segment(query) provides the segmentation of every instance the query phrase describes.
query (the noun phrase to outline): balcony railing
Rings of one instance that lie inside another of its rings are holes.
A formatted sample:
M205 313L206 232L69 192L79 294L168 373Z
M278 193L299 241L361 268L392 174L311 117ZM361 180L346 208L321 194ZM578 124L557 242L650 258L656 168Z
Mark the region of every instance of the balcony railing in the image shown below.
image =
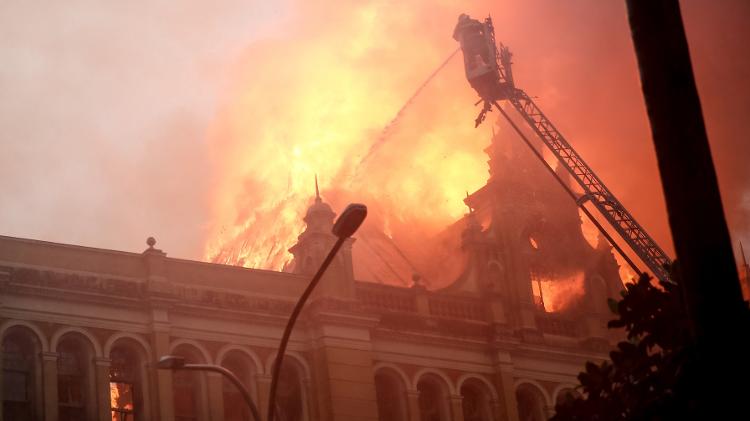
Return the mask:
M539 312L536 315L536 322L538 329L547 334L558 335L562 336L575 337L579 336L581 332L580 323L576 322L575 320L564 317L559 314Z
M486 317L483 304L477 300L466 299L462 298L444 297L437 297L433 296L428 298L428 306L430 315L438 317L473 320L476 321L486 321Z
M378 310L385 311L417 313L416 297L412 290L401 288L375 284L368 285L361 283L357 285L356 294L358 301L366 307Z

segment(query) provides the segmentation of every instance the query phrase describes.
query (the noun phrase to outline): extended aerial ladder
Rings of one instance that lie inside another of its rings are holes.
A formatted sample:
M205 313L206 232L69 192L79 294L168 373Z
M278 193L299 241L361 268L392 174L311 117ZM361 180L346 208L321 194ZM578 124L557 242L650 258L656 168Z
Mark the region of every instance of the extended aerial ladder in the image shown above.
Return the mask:
M671 260L643 228L607 188L536 104L524 91L515 87L511 67L511 52L501 44L499 50L496 42L492 20L488 17L483 23L464 14L460 16L452 37L461 43L467 80L480 96L483 107L474 123L478 127L494 105L577 204L633 269L640 274L640 270L588 210L584 203L590 202L596 207L644 264L663 282L670 282L668 270ZM499 101L508 101L535 133L549 149L582 189L584 194L579 196L559 177L537 149L502 108Z

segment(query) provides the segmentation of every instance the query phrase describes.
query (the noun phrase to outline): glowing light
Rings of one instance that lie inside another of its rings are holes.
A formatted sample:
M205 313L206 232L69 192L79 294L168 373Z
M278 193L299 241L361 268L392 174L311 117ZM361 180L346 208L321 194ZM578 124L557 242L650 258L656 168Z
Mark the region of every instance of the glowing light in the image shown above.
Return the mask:
M598 247L600 233L597 227L591 221L583 212L580 208L578 210L581 221L581 230L584 237L591 247L595 249Z
M556 312L563 311L583 297L585 293L584 288L584 273L580 271L568 276L556 277L543 277L532 274L532 289L543 304L545 311L550 312Z
M131 418L122 418L122 415L130 413L132 418L132 412L134 408L132 385L128 383L118 382L110 382L110 404L112 421L120 421L123 419L133 419Z
M625 260L617 253L613 251L613 254L619 266L619 274L620 278L624 284L633 283L637 280L637 275L631 268Z
M457 46L443 27L432 36L423 31L414 31L419 15L411 8L433 9L431 4L392 7L378 0L338 7L337 11L319 4L321 11L301 3L305 12L299 25L289 25L285 36L251 46L233 74L239 75L223 110L218 114L209 137L221 170L214 193L213 225L209 229L205 258L210 261L279 271L292 259L288 251L304 228L302 219L313 195L313 174L319 174L322 198L338 211L349 201L363 202L372 208L367 224L377 224L382 231L416 238L428 238L464 215L464 192L478 189L486 182L486 132L472 127L476 112L472 105L476 98L466 83L460 58L450 62L400 115L394 124L389 124L415 90ZM357 166L374 142L381 142L375 153L361 166ZM344 16L333 25L318 26L315 22L332 22L328 13ZM451 28L455 21L455 12L446 13L446 27ZM387 138L383 140L381 134L387 125Z

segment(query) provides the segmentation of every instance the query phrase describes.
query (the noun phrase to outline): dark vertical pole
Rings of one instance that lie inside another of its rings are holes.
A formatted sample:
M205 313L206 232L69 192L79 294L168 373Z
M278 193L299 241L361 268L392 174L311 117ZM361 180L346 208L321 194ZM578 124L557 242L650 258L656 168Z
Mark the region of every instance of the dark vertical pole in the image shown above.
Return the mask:
M659 167L680 274L698 349L700 374L709 382L705 389L720 388L724 394L728 390L717 385L727 384L727 377L744 378L748 366L746 341L750 332L744 318L744 306L729 234L726 223L691 63L678 0L626 0L634 45L638 61L642 86ZM707 393L703 407L712 406L711 394ZM726 407L731 401L728 397L722 405ZM716 365L712 371L708 365Z

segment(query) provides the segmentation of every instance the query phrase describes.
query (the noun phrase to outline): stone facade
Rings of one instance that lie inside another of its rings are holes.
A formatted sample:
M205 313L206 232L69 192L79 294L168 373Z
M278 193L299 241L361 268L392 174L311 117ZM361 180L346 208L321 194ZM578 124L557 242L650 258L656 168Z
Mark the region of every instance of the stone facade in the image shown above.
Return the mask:
M507 421L541 421L552 413L555 402L576 383L576 377L586 361L603 359L616 337L606 330L606 298L616 296L622 287L611 250L602 240L597 247L585 244L576 205L565 196L521 153L495 140L490 148L490 179L486 186L465 199L471 212L444 234L458 239L464 260L463 272L446 287L428 290L416 275L411 288L356 280L352 255L357 240L348 240L319 285L295 328L283 367L278 398L280 420ZM160 356L174 354L185 357L188 362L218 364L232 370L250 390L262 413L266 414L272 362L285 323L298 297L335 240L330 232L335 213L318 195L304 218L307 226L290 252L295 256L287 272L266 271L170 258L150 240L144 253L129 253L0 236L0 336L2 340L2 421L129 420L187 421L246 420L251 418L235 388L217 375L196 372L156 370L155 363ZM568 311L545 311L542 297L534 295L534 276L550 276L575 270L583 274L583 294Z
M287 316L309 278L300 264L300 273L280 273L173 259L153 247L136 254L5 237L0 237L0 333L3 339L3 420L112 420L113 409L126 420L220 420L249 419L231 386L217 376L156 370L153 364L160 355L180 354L190 361L226 365L242 378L265 413L273 355ZM522 419L537 420L549 415L558 396L575 383L575 377L585 361L604 357L600 329L554 314L531 310L530 318L519 325L507 313L506 299L500 294L470 294L428 290L418 285L408 289L353 280L350 253L346 247L317 294L303 313L290 344L280 396L290 420L372 420L383 419L406 420L519 420L519 402ZM306 247L317 249L315 236L303 236L295 252L302 256ZM115 392L125 396L120 403L111 396Z

